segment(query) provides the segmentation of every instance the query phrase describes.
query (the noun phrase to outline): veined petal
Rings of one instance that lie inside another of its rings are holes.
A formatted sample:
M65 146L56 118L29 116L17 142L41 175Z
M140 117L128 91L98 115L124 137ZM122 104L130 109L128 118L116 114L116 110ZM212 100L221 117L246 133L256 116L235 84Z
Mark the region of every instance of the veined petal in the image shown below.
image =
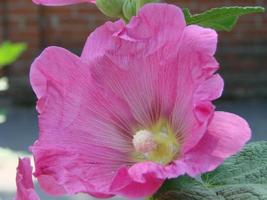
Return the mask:
M132 198L147 197L153 195L159 188L162 184L166 178L174 178L180 175L185 174L186 170L186 166L183 162L177 161L165 166L163 165L147 161L149 162L138 163L130 167L121 167L113 180L112 184L110 189L115 193ZM139 189L142 188L142 190Z
M40 199L36 192L35 192L33 183L32 178L32 169L29 158L22 158L24 159L19 159L19 164L17 168L16 185L17 183L17 192L15 197L14 200L40 200Z
M178 72L177 85L177 93L175 103L173 108L171 120L175 130L179 133L183 144L182 153L187 152L188 150L196 145L206 131L210 120L213 114L214 108L211 101L219 97L223 88L222 82L219 76L213 74L219 67L217 62L213 56L215 52L217 44L217 35L214 30L200 27L198 26L192 25L185 28L179 47L177 63L179 64ZM212 85L216 83L216 87Z
M95 0L32 0L34 3L42 5L51 6L61 6L74 4L83 3L95 3Z
M126 25L124 29L117 33L117 37L124 40L124 44L126 41L135 45L135 49L132 45L133 50L140 51L141 48L143 48L143 55L150 55L158 51L162 48L164 48L166 52L168 46L171 45L168 43L176 43L175 46L176 46L181 36L186 24L182 10L178 7L173 5L167 4L147 4L141 9L136 17L133 17L129 24ZM169 57L167 53L161 58ZM137 47L135 43L139 43Z
M106 36L110 35L108 39L105 38L106 49L101 53L102 58L98 56L97 62L91 68L94 80L105 87L112 91L118 96L122 97L128 105L139 125L148 125L158 119L161 114L166 119L173 105L177 90L176 86L178 67L177 58L178 44L185 27L185 21L181 9L175 6L166 4L148 4L141 9L138 16L132 19L130 23L124 26L116 24L107 24L102 28L97 30L92 39L87 40L87 46L93 46L94 42L98 47L98 43L95 37ZM85 47L82 57L83 61L88 62L90 59L89 49ZM158 15L163 16L159 20ZM115 27L118 25L116 34ZM102 51L105 48L101 47Z
M107 22L102 26L98 27L95 31L90 34L85 44L81 57L82 60L87 63L94 59L99 57L103 57L108 50L109 52L112 48L115 51L118 40L112 35L114 34L122 29L125 25L125 23L121 20L118 21L113 23L114 22Z
M246 121L240 117L234 114L225 112L215 112L214 117L209 125L208 130L203 137L196 146L185 155L184 160L188 167L187 173L194 176L203 172L212 171L221 164L224 160L242 149L246 142L250 139L251 135L251 131Z
M151 162L146 162L140 163L134 165L130 167L121 167L113 180L112 184L110 189L115 193L132 198L136 198L149 196L156 192L162 184L166 178L166 174L164 166ZM139 189L142 188L142 190Z
M209 100L211 101L217 99L222 95L224 84L224 82L221 76L217 74L213 76L212 76L204 81L202 84L200 84L196 91L194 95L195 101L202 101ZM195 102L196 104L198 103L196 102Z
M76 56L67 51L57 47L52 47L45 50L34 62L31 69L31 82L39 100L44 101L39 106L40 113L39 118L40 137L31 149L34 155L36 168L35 176L42 182L41 186L50 194L59 194L65 191L69 194L74 194L78 192L85 192L99 196L112 196L107 190L114 174L121 165L129 164L133 162L129 154L133 151L131 140L132 137L130 125L135 122L126 103L111 92L96 83L92 82L91 75L88 65L85 64ZM47 180L56 186L47 185L41 180Z
M171 55L169 49L176 47L179 40L186 25L182 10L176 6L165 4L155 4L151 3L144 6L136 17L133 17L131 21L127 24L120 20L114 23L108 22L104 25L94 31L88 38L81 57L86 62L95 57L103 55L108 52L115 53L118 55L127 57L129 55L135 56L137 54L149 55L154 53L161 49L161 59L168 59Z

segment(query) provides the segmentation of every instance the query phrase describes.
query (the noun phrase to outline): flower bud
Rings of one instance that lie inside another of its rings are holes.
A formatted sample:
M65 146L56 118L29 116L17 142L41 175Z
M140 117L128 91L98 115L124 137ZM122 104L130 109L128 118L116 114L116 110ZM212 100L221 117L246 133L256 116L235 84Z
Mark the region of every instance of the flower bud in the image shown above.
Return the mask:
M136 0L125 0L123 6L123 15L125 19L129 21L131 18L131 17L136 15Z
M149 3L158 2L161 0L96 0L96 4L97 6L101 11L103 13L107 16L109 17L118 18L123 18L126 22L130 21L131 17L135 16L138 12L138 10L146 4Z
M123 14L122 12L122 8L123 6L124 0L96 0L96 4L99 9L100 9L102 13L109 17L121 18Z

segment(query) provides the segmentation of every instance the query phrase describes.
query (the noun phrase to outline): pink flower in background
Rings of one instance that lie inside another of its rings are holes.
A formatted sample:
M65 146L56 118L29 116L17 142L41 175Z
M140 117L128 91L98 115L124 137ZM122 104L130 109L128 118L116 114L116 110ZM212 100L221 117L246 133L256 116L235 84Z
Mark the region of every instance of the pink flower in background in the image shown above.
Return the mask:
M43 5L52 6L60 6L73 4L84 3L95 3L95 0L32 0L34 3Z
M19 159L19 164L17 170L16 185L17 183L17 193L14 199L15 200L40 200L40 199L34 189L34 187L32 179L32 169L29 158L22 158L24 159Z
M57 47L49 47L35 60L31 68L30 78L32 86L38 98L37 108L39 113L40 136L31 149L35 158L36 176L42 188L47 192L54 195L83 192L102 198L120 195L127 197L145 197L154 193L167 178L173 178L186 173L192 176L215 169L219 165L228 157L239 151L251 136L249 127L245 120L231 113L213 111L216 107L210 102L221 96L223 88L223 80L216 72L219 66L214 57L217 41L217 35L215 31L194 25L186 26L182 10L169 4L148 4L141 9L137 17L133 18L127 25L121 20L114 23L108 22L97 29L89 36L81 57L76 56L64 49Z

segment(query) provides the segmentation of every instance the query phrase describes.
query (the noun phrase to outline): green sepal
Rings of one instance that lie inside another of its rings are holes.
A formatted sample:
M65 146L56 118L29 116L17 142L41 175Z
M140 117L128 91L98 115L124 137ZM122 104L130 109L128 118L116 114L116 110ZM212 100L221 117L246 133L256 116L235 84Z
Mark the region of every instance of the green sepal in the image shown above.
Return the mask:
M96 0L96 4L100 11L104 14L109 17L116 18L122 18L125 22L129 22L131 18L137 14L140 8L142 8L144 5L148 3L158 2L161 0Z
M124 17L127 21L128 22L132 17L136 15L136 3L135 1L137 0L125 0L123 6L123 15Z
M102 13L109 17L114 18L121 18L123 14L122 12L122 8L123 6L124 0L96 0L96 5Z

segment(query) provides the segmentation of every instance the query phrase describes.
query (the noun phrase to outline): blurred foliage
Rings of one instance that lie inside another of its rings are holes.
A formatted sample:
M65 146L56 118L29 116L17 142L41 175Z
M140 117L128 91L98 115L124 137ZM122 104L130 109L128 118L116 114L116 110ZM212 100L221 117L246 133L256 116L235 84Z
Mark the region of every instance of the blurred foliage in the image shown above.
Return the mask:
M11 64L16 61L23 52L27 49L27 45L24 43L12 43L8 41L4 41L0 46L0 69L6 67L6 66Z
M0 124L1 124L6 122L6 118L7 112L5 109L0 109ZM1 156L1 152L0 154Z

